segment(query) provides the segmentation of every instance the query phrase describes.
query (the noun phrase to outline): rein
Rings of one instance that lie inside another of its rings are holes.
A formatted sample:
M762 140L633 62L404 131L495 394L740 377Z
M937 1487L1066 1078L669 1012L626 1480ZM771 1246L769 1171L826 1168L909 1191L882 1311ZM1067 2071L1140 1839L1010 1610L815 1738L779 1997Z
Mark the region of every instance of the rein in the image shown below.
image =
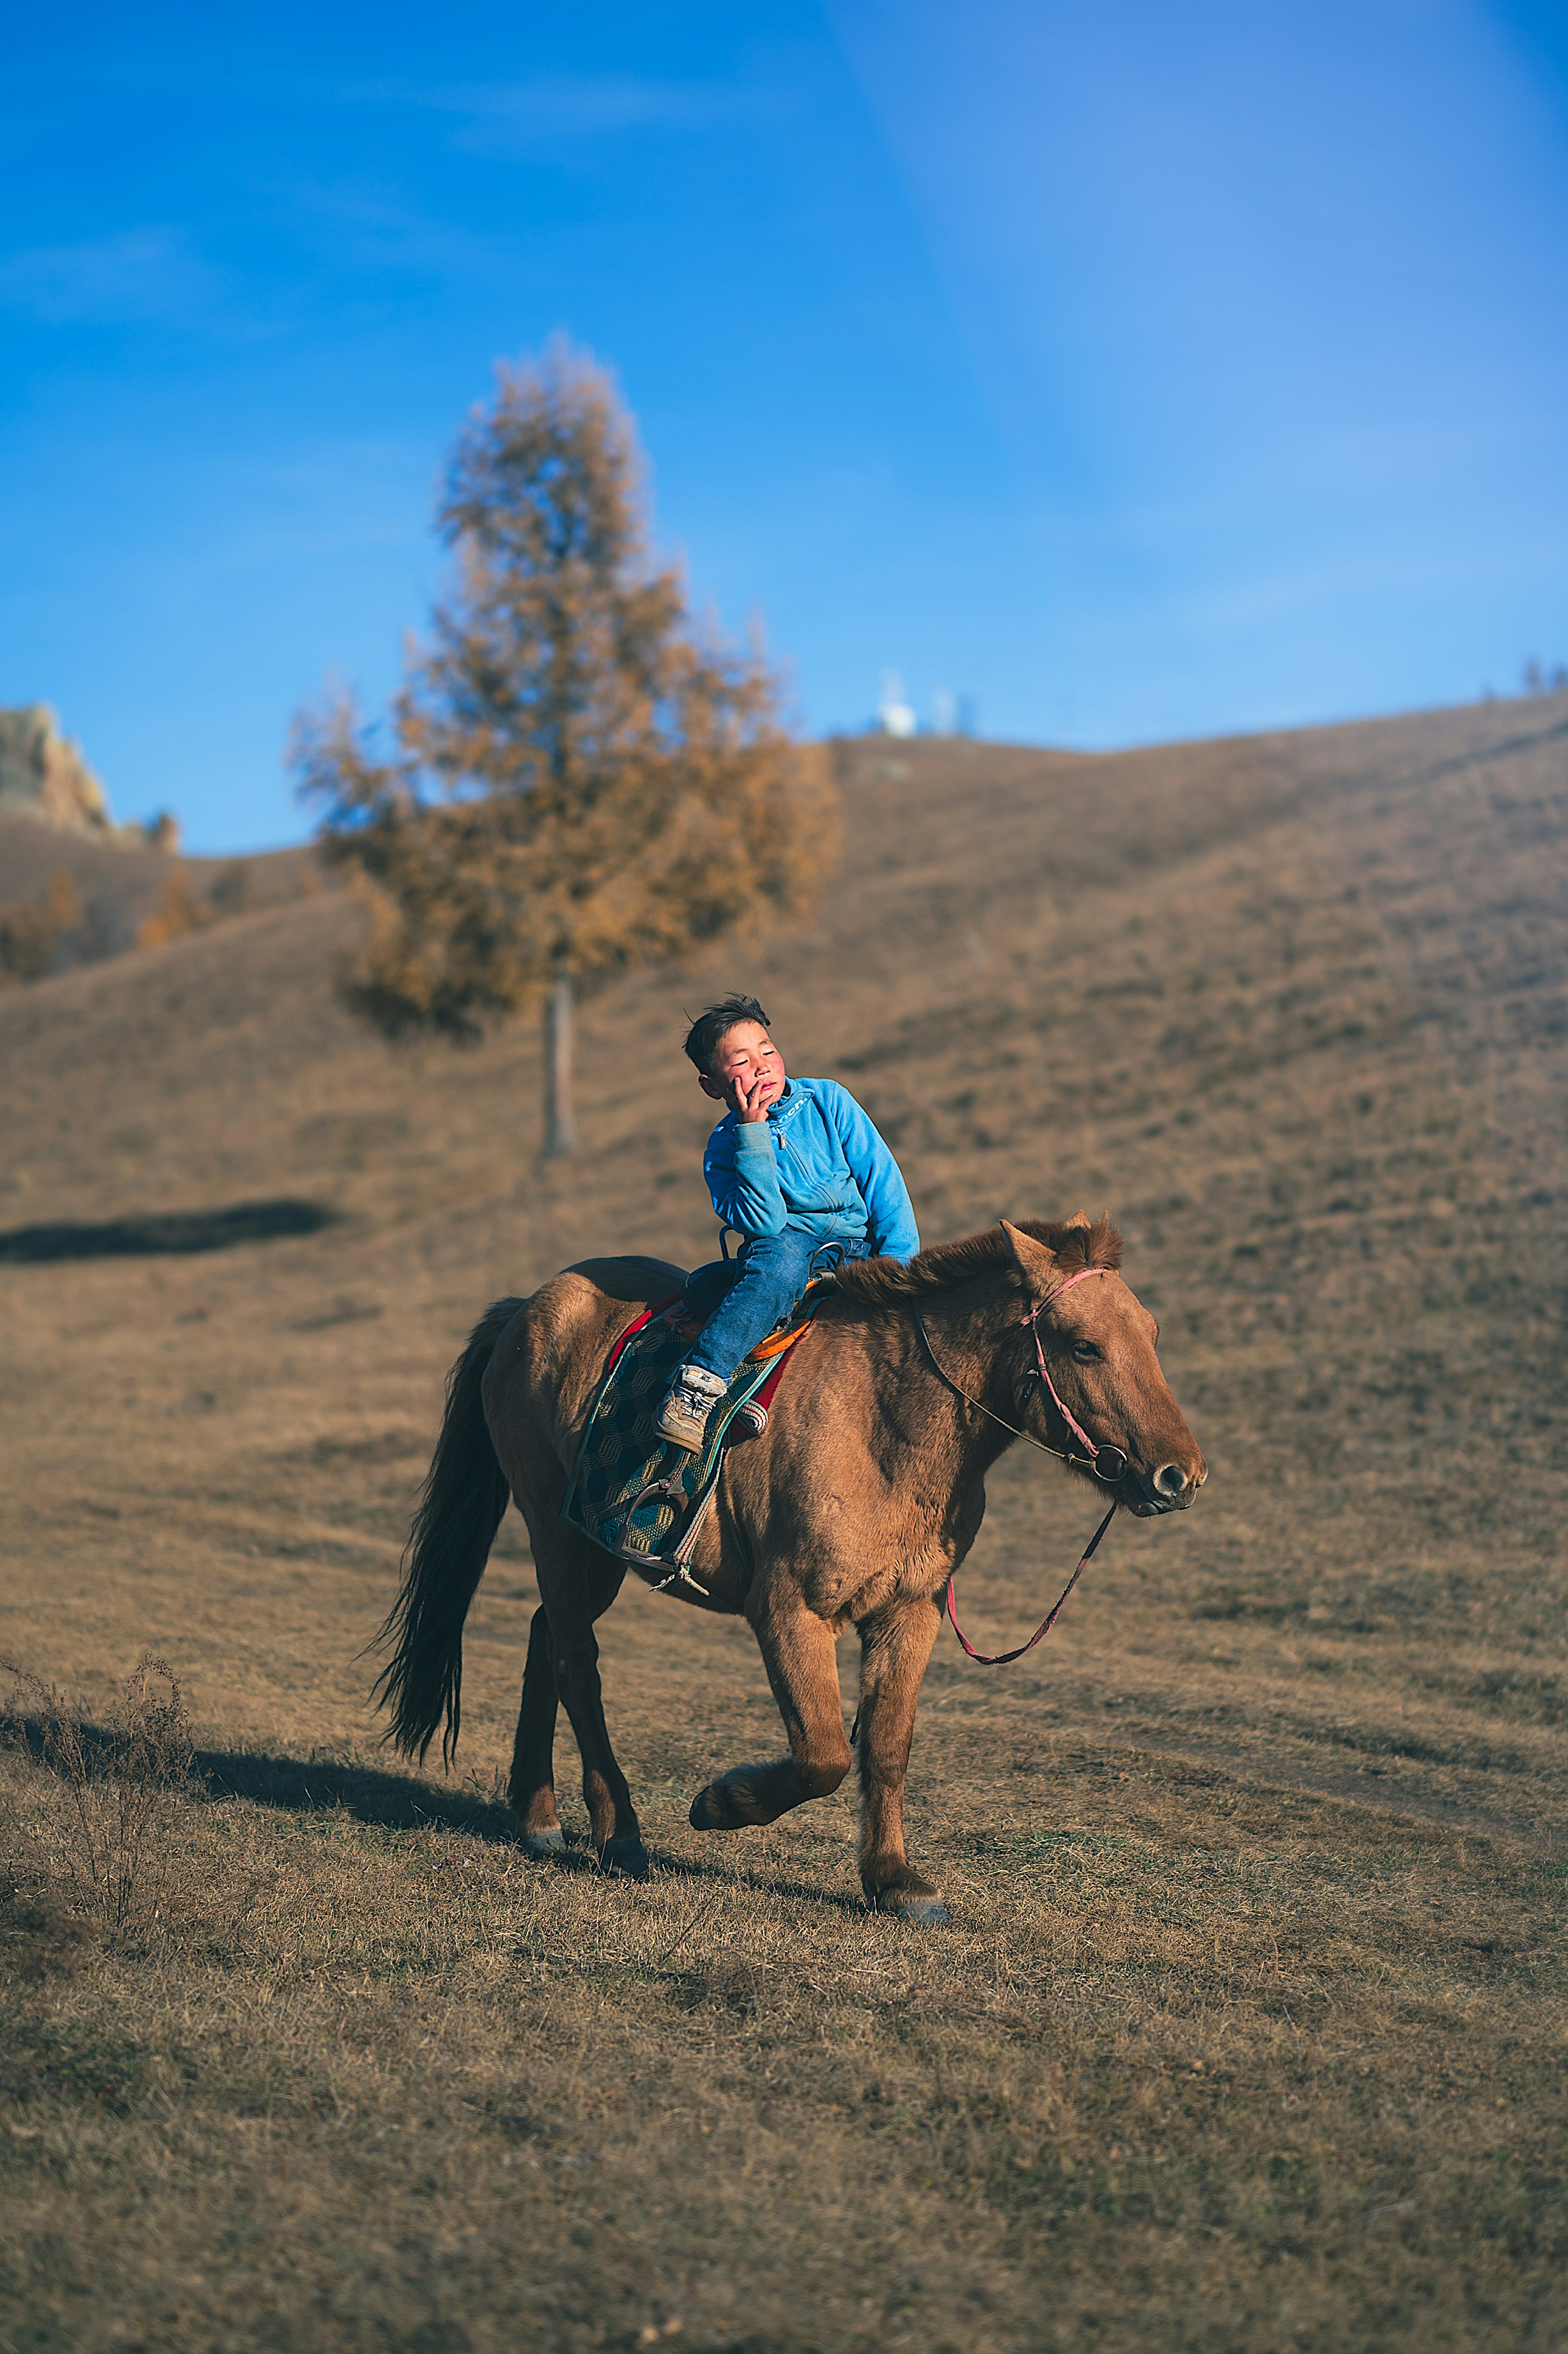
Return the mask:
M946 1587L944 1606L959 1644L971 1659L986 1665L1009 1664L1028 1653L1050 1632L1073 1589L1097 1551L1118 1507L1114 1500L1097 1529L1056 1604L1024 1644L1000 1655L982 1655L972 1646L957 1621L954 1599L954 1581L950 1575Z
M1104 1484L1114 1485L1126 1476L1129 1463L1124 1451L1114 1447L1097 1447L1063 1402L1048 1373L1037 1322L1044 1309L1077 1283L1113 1270L1098 1267L1083 1270L1052 1290L1019 1320L1033 1331L1039 1375L1067 1429L1086 1451L1083 1456L1054 1447L996 1414L956 1383L938 1361L918 1307L912 1308L916 1328L928 1361L940 1380L956 1395L1012 1434L1066 1464L1091 1470ZM1032 1636L1016 1649L995 1656L980 1653L964 1634L956 1617L953 1575L947 1582L943 1606L963 1650L976 1662L989 1665L1010 1664L1032 1650L1051 1630L1072 1591L1094 1556L1115 1515L1118 1500L1115 1499L1088 1543L1059 1599Z

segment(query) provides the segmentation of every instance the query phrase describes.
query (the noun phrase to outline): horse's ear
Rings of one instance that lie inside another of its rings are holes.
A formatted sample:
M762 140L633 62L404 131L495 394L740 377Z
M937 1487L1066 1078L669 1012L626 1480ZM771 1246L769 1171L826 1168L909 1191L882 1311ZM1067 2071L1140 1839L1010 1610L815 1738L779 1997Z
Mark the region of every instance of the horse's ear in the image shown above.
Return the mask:
M1068 1231L1078 1229L1087 1231L1091 1229L1092 1221L1084 1210L1078 1209L1065 1222Z
M1043 1296L1054 1278L1055 1262L1053 1252L1004 1218L1001 1222L1012 1253L1012 1265L1011 1278L1016 1287L1030 1293Z

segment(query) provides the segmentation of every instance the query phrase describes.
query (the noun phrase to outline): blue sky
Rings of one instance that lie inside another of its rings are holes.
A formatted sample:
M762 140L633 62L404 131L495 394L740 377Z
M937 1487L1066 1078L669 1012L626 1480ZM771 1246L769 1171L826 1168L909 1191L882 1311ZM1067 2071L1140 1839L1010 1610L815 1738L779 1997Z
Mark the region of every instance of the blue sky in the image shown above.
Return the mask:
M1568 662L1568 10L1446 0L1321 0L1309 11L1223 0L754 0L750 6L423 7L121 10L69 4L9 28L0 122L0 702L52 701L128 817L172 806L198 850L279 843L307 830L281 767L290 715L335 673L382 707L444 574L429 516L443 455L493 367L564 329L617 371L650 454L660 545L683 557L695 598L737 631L758 613L811 729L862 724L890 666L924 715L940 688L974 695L986 735L1097 747L1448 702L1516 685L1524 656Z

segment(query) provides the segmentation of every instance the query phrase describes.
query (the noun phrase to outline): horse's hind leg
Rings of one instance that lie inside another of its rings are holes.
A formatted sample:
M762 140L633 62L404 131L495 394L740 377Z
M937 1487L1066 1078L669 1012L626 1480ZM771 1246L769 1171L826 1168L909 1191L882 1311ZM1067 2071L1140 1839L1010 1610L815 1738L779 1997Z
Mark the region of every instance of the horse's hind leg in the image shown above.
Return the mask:
M862 1661L857 1751L863 1801L859 1870L869 1903L924 1925L947 1920L937 1888L915 1871L906 1859L903 1826L903 1794L920 1686L941 1619L936 1603L923 1598L877 1614L861 1623Z
M520 1824L524 1847L530 1855L543 1860L566 1845L556 1803L553 1755L558 1694L548 1615L542 1603L533 1616L508 1795Z
M755 1585L748 1610L789 1741L788 1758L736 1766L705 1787L693 1802L689 1819L696 1829L725 1829L768 1823L801 1803L836 1790L849 1770L851 1756L843 1728L833 1633L826 1622L807 1608L794 1587L777 1596L760 1596Z
M535 1553L545 1612L556 1693L565 1706L581 1755L584 1793L593 1842L605 1866L640 1878L647 1871L648 1861L628 1786L613 1753L604 1715L594 1623L613 1603L626 1576L624 1568L570 1531L557 1527ZM519 1727L520 1745L527 1724L527 1679L525 1675L524 1719ZM536 1775L538 1752L532 1752Z

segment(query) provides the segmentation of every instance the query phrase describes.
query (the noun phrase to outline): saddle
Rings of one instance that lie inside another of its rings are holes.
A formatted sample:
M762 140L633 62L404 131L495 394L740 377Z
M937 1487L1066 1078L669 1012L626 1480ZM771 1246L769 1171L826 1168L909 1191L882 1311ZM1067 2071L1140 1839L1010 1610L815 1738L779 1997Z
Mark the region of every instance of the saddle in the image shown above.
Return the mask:
M639 1568L665 1568L655 1590L691 1580L687 1565L716 1489L726 1448L739 1426L758 1434L766 1427L769 1408L788 1360L833 1286L829 1275L814 1278L786 1322L758 1345L710 1413L705 1447L700 1457L658 1437L655 1422L675 1370L702 1329L678 1294L644 1310L620 1335L609 1352L580 1443L559 1516L603 1549Z

